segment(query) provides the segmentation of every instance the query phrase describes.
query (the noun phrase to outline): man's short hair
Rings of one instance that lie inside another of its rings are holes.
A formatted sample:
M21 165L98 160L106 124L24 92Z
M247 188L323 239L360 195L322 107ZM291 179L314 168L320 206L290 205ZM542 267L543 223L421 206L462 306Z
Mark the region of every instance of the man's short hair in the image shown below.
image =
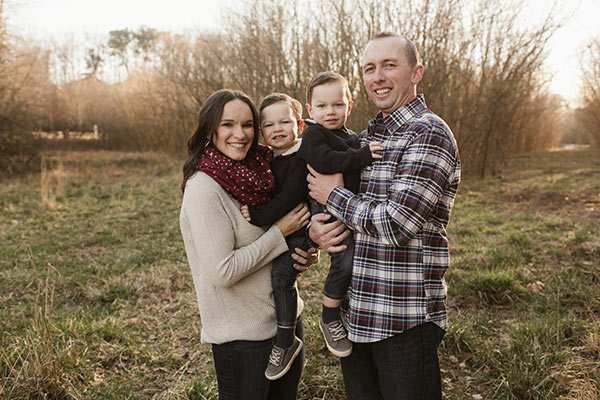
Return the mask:
M405 54L409 63L410 67L413 67L421 62L419 53L416 47L413 42L404 36L393 32L384 31L376 34L369 40L372 41L379 39L390 37L394 37L399 38L403 40L405 44Z
M311 104L313 92L315 87L319 86L333 82L338 82L342 84L347 98L350 103L352 100L352 95L347 82L345 78L339 74L335 72L331 71L327 71L319 73L312 78L307 87L307 94L306 92L307 103Z

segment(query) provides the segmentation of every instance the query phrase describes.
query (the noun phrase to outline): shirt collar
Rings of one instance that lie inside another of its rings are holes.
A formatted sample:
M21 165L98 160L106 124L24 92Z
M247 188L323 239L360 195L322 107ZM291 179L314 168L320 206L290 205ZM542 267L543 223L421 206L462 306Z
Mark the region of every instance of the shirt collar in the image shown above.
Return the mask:
M274 155L275 157L280 156L286 156L293 153L298 151L301 145L301 140L298 140L298 141L294 146L283 153L278 152L274 150Z
M398 109L388 116L384 117L382 112L380 111L368 124L371 129L378 125L384 125L392 132L398 131L403 124L419 114L427 108L423 94L418 94L413 100Z
M316 125L322 126L325 129L327 129L333 132L340 131L345 134L349 135L350 134L347 127L346 128L345 124L343 125L339 128L335 129L331 129L325 128L320 124L313 120L309 119L304 119L304 121L307 126Z

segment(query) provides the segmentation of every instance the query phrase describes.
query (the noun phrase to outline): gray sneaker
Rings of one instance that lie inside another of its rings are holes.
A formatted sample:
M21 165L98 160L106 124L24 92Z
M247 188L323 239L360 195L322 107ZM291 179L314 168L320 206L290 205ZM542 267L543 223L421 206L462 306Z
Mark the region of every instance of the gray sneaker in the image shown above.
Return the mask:
M302 349L303 347L303 342L298 337L294 337L294 341L290 347L284 349L276 345L274 345L271 351L268 364L265 373L265 377L270 380L275 380L280 378L287 373L295 359Z
M348 340L346 331L340 320L337 320L327 324L326 325L321 317L319 322L319 326L323 334L327 346L330 352L339 357L344 357L349 356L352 352L352 343Z

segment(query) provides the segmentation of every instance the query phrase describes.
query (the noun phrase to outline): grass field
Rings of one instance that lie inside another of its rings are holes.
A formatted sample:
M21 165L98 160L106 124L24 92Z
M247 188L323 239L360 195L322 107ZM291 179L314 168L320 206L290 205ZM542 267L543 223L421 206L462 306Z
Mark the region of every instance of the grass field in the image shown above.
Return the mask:
M0 399L216 399L216 386L209 346L200 344L200 324L193 287L178 226L180 163L155 154L95 152L61 153L48 164L46 175L3 181L0 189ZM600 153L587 150L520 155L510 160L503 175L485 180L465 180L460 188L449 229L452 263L447 276L449 287L449 328L440 350L445 399L597 399L600 393ZM327 264L327 257L298 280L305 303L306 361L300 399L345 399L339 362L328 353L318 330L319 300Z

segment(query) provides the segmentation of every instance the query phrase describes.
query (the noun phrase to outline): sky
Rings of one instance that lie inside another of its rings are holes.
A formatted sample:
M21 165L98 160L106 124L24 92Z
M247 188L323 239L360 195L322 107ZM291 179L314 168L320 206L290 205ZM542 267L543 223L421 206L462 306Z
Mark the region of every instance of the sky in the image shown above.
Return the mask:
M107 33L111 30L122 29L126 27L134 29L142 25L161 30L180 31L187 29L217 27L217 21L222 7L232 1L214 0L61 0L5 0L11 8L10 12L11 24L19 27L28 33L48 33L52 34L71 33Z
M134 30L143 25L157 29L178 32L189 30L217 30L222 9L235 4L235 0L43 0L4 0L8 7L8 23L11 28L26 36L37 38L58 38L67 34L84 35L89 36L106 34L111 30L129 28ZM571 16L566 24L554 36L548 44L549 53L546 71L553 76L549 90L561 95L571 103L576 103L580 77L579 64L579 56L586 40L593 36L600 37L600 24L597 19L600 14L600 0L575 0L567 2L558 2L561 15ZM530 0L530 4L524 13L526 20L537 21L551 9L555 0Z

